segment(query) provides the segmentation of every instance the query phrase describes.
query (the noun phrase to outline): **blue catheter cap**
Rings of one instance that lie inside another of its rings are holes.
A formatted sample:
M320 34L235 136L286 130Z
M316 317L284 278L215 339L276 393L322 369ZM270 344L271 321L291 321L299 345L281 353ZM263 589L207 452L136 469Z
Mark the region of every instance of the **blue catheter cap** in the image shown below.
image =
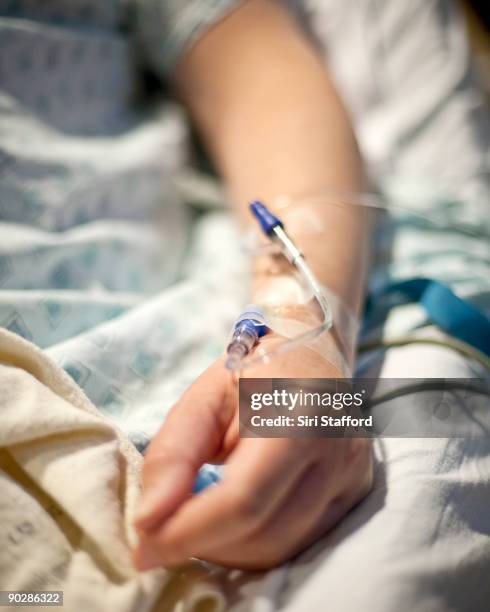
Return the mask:
M275 227L283 227L283 223L273 214L269 210L264 204L259 201L255 201L250 204L250 208L252 213L256 218L259 222L263 231L266 235L270 235Z
M234 327L235 330L247 329L253 333L256 333L258 337L261 337L267 333L268 329L263 311L257 306L253 305L249 305L241 314Z

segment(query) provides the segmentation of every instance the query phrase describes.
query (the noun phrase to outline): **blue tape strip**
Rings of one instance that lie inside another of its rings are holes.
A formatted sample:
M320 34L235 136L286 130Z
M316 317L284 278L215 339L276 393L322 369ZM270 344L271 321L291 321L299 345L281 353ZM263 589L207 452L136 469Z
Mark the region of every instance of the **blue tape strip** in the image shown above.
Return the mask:
M420 303L424 308L432 322L450 335L471 345L486 355L490 357L490 318L482 311L467 301L459 297L446 285L438 281L427 278L413 278L392 284L383 289L380 293L370 297L368 304L368 310L372 307L374 302L381 297L399 294L411 301Z

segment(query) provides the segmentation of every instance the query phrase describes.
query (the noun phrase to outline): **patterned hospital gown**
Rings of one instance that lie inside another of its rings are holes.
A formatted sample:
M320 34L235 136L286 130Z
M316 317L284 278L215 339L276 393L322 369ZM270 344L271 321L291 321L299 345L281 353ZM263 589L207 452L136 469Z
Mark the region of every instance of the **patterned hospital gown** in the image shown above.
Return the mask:
M173 189L171 178L187 161L187 129L180 110L147 87L148 72L165 81L184 49L208 25L238 3L228 0L209 0L205 2L93 0L0 0L0 324L42 347L73 376L94 403L129 433L138 446L143 448L177 395L220 351L237 307L237 298L226 300L236 284L215 242L235 252L233 231L225 214L212 214L191 224L192 211ZM217 281L229 284L225 296L218 300ZM235 254L234 271L240 270L240 253Z
M181 111L163 100L148 83L167 79L184 51L206 27L241 3L237 0L0 0L0 324L41 346L77 381L95 405L127 432L139 448L143 448L159 426L172 402L221 350L234 317L246 299L245 264L231 222L223 211L198 217L173 187L172 177L187 163L187 132ZM371 0L288 0L293 7L304 3L316 38L352 114L359 141L370 170L384 167L386 200L435 216L440 222L466 225L479 239L451 227L442 232L416 215L416 222L403 217L380 236L380 265L373 270L371 284L379 289L387 280L425 274L442 280L483 307L489 309L490 279L488 272L488 141L479 121L477 97L470 84L467 54L458 23L444 2L378 0L374 12ZM385 330L405 333L427 323L424 313L413 305L389 316ZM421 169L443 181L449 177L475 199L463 202L416 178ZM413 37L412 27L426 35Z

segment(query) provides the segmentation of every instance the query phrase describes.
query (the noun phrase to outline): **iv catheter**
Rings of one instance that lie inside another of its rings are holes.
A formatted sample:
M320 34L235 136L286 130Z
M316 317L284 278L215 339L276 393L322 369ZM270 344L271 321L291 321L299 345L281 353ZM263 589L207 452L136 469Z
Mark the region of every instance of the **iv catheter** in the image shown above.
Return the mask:
M324 316L324 322L292 338L286 336L283 342L275 345L273 349L261 347L258 335L252 345L243 346L242 357L229 360L227 367L233 370L268 361L274 356L288 352L296 347L314 341L324 332L332 327L332 318L329 293L324 291L306 262L301 252L287 234L282 221L260 202L253 202L250 206L252 212L259 222L264 234L269 238L269 245L254 246L254 254L267 254L282 253L300 274L318 303ZM430 320L466 345L466 350L475 353L474 346L479 347L482 342L489 346L490 332L490 320L469 304L461 304L462 300L452 294L448 287L442 287L443 291L436 291L438 283L422 278L409 281L413 284L422 282L432 290L423 293L422 298L417 298L427 311ZM322 203L327 198L329 204L342 207L346 205L354 206L375 210L387 210L386 204L371 194L338 194L336 199L332 194L327 193L294 201L303 206ZM485 235L485 231L468 225L440 219L400 205L390 205L389 210L407 214L431 223L434 228L449 229L456 229L469 237L480 238ZM470 320L479 324L480 336L484 337L478 345L473 345L467 338L466 330L476 326L467 326ZM292 201L277 203L280 208L287 208ZM478 361L484 359L488 368L488 358L481 352ZM465 320L461 322L461 312L464 305ZM394 289L400 290L399 286L395 282ZM256 344L256 350L249 354ZM455 324L458 329L454 331Z
M311 269L308 265L302 253L287 234L284 228L282 221L272 214L264 204L258 201L250 203L250 208L252 212L257 219L265 235L278 245L282 253L288 260L298 271L309 286L323 313L326 329L330 328L332 324L332 317L329 305L320 285Z
M278 245L282 253L301 275L311 290L321 309L324 319L322 323L312 331L315 337L323 331L328 330L332 325L332 316L330 307L318 281L305 260L304 256L285 231L283 223L262 203L254 200L250 205L250 210L258 221L264 233L270 240ZM235 324L232 339L227 348L227 357L224 365L231 370L236 370L240 369L242 361L268 330L266 318L258 306L249 306L240 316ZM299 342L304 342L312 337L312 332L308 332L287 345L292 348Z
M229 369L234 370L239 369L242 359L248 355L252 349L258 342L261 337L266 334L268 330L262 310L258 307L253 305L247 307L239 317L235 324L231 341L226 349L227 357L224 365Z

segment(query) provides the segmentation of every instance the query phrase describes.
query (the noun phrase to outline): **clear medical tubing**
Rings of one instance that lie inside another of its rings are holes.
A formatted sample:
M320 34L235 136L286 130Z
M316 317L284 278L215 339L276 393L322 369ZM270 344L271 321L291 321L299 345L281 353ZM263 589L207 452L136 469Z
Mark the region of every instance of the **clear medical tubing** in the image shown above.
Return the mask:
M429 215L405 206L387 204L377 195L370 193L342 193L326 191L312 196L294 199L282 195L273 204L273 208L281 215L293 210L301 212L316 205L359 208L366 208L374 211L399 212L429 222L433 227L443 229L455 229L460 232L473 237L481 237L484 230L478 229L459 223L449 222L434 215ZM323 333L336 324L336 317L332 316L331 299L333 294L320 285L304 258L296 258L295 267L311 291L323 314L323 320L317 325L293 337L285 337L284 342L276 345L271 349L264 349L259 342L255 347L234 369L240 370L263 363L267 363L276 356L286 353L300 346L308 345L314 341ZM283 251L275 241L259 242L256 232L252 243L250 239L245 244L246 253L254 256L277 254ZM313 235L329 230L319 216L310 215L308 219L309 233ZM357 329L358 325L353 322L354 314L344 311L345 319L350 320L350 330ZM266 307L264 309L266 323L270 318ZM340 300L338 297L337 311L338 313ZM344 306L343 311L349 310Z

